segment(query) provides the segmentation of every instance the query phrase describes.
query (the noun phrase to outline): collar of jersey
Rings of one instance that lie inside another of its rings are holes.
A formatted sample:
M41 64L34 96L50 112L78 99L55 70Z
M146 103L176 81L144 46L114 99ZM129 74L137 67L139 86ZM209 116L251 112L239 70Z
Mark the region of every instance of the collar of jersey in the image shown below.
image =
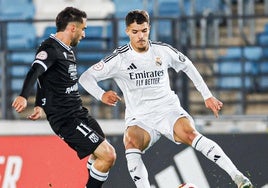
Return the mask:
M69 51L70 51L73 49L69 46L68 46L62 42L62 41L57 38L56 38L54 34L50 34L50 38L51 38L58 42L58 43Z

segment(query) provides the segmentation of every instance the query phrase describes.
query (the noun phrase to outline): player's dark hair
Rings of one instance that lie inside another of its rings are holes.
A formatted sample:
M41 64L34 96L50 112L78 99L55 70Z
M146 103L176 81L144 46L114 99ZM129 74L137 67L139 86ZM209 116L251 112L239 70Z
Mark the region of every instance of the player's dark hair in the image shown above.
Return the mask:
M125 23L127 27L131 24L135 22L138 24L143 24L141 23L148 22L146 23L150 24L149 15L146 11L142 10L132 10L134 11L130 11L126 16L125 19Z
M69 22L76 22L83 23L83 18L87 18L87 14L85 12L73 7L67 7L59 13L56 18L56 22L57 32L62 31L64 31Z

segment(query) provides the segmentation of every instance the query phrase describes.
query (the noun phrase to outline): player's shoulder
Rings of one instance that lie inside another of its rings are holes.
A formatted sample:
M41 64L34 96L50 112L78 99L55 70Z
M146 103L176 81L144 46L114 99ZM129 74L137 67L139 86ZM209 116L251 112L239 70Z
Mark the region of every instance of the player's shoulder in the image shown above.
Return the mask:
M42 46L49 46L54 44L55 43L56 43L54 39L53 41L53 39L49 37L50 38L48 38L41 42L43 43L39 44Z
M116 48L113 53L117 55L120 55L125 54L131 50L131 48L129 44L126 44L122 45Z
M175 48L169 44L164 42L158 41L150 41L151 46L155 48L160 48L164 50L164 49L169 50L171 50L175 52L176 53L180 52Z
M45 50L51 48L55 48L55 41L53 39L49 38L45 39L45 40L40 43L42 44L40 44L38 49L41 50Z
M124 44L126 45L122 45L118 47L110 54L106 56L103 60L105 63L117 57L119 57L127 53L131 50L131 48L129 44Z

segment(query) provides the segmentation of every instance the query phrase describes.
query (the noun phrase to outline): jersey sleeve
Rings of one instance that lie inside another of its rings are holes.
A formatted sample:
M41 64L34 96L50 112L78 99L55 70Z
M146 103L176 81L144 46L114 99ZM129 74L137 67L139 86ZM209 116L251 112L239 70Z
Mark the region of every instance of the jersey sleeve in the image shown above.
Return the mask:
M37 87L37 89L35 101L35 106L43 107L41 106L43 106L42 103L43 103L42 99L44 98L43 95L42 89L39 84L38 82Z
M56 60L57 58L56 50L52 47L46 46L41 46L38 50L36 54L35 61L34 59L33 65L36 64L40 64L45 70L45 71L50 67L51 67Z
M40 47L37 52L36 55L35 60L34 60L30 69L27 74L25 79L23 85L20 95L21 96L25 97L27 99L29 96L31 91L39 76L43 74L53 63L55 58L55 51L51 48L46 48Z
M93 96L98 100L101 100L103 93L105 92L98 84L99 81L108 79L114 77L115 73L119 70L120 58L118 55L113 54L110 56L108 56L96 64L92 66L81 75L79 79L79 82L86 91ZM106 58L111 57L108 59Z
M193 64L190 59L180 52L178 51L173 51L175 52L170 52L172 53L172 57L171 66L172 67L178 72L181 70L186 73L186 74L192 81L197 90L200 92L204 100L208 99L208 98L212 97L212 94L208 88L202 77L196 68Z
M22 96L27 99L29 96L34 84L35 84L36 81L39 76L44 72L45 72L44 68L40 65L33 65L28 72L24 81L23 86L21 91L20 96Z

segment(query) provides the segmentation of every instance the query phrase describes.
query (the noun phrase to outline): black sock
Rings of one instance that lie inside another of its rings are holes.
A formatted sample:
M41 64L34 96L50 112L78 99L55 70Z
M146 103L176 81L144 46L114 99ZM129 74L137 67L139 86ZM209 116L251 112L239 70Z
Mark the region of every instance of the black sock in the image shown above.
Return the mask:
M86 185L87 188L101 188L103 183L105 182L101 181L100 181L92 177L89 177L88 181Z
M94 166L92 165L89 171L89 177L88 181L86 185L87 188L101 188L103 183L105 182L108 176L108 172L105 173L101 172L94 168Z

